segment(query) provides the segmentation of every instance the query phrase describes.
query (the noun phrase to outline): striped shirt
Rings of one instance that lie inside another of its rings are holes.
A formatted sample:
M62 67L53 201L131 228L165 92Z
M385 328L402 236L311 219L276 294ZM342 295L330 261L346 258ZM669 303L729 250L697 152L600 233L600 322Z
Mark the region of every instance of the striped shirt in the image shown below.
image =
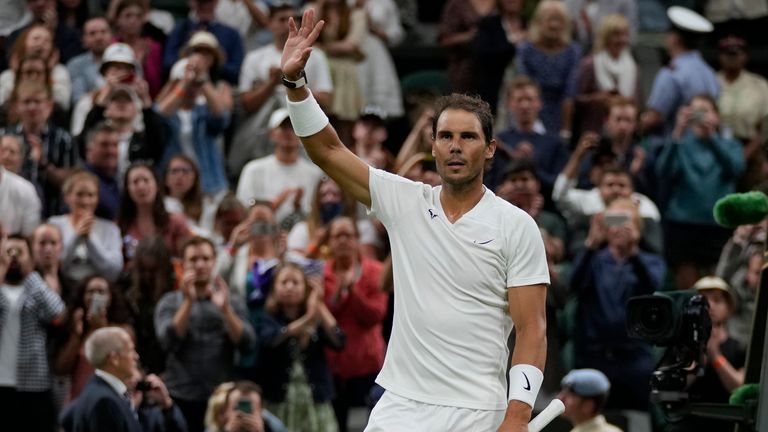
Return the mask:
M38 162L33 161L31 157L31 147L28 142L22 125L18 124L7 128L3 132L19 135L24 143L25 154L22 169L22 176L34 184L37 189L43 204L43 217L45 218L63 213L62 212L64 204L60 186L52 183ZM47 125L44 129L41 137L43 158L47 163L59 168L76 168L80 162L78 151L74 141L66 130L52 125Z
M18 352L15 390L25 392L37 392L49 390L52 384L52 380L46 348L49 327L64 311L64 304L58 295L49 288L38 273L34 272L25 279L23 285L24 292L21 297L20 330L20 335L18 343ZM0 293L0 327L5 326L8 317L9 303L5 296Z

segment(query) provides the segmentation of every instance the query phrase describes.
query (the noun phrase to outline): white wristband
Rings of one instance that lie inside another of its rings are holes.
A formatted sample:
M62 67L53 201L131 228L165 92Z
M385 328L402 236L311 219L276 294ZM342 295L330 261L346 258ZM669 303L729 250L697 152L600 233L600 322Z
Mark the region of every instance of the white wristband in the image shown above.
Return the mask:
M536 398L543 381L543 374L537 367L527 364L517 364L512 367L509 372L509 385L508 400L516 400L521 401L529 405L533 408Z
M287 99L287 108L294 131L298 137L307 137L315 134L319 132L329 124L329 120L313 96L310 92L308 97L301 101L295 102Z

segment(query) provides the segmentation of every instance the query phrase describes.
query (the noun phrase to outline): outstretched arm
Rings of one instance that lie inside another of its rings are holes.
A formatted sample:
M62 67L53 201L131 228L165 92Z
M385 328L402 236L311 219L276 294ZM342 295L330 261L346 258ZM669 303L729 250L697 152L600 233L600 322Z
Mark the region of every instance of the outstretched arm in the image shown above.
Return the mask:
M369 187L369 167L346 147L341 141L331 125L327 124L323 129L309 136L300 136L308 155L314 163L330 176L340 187L366 206L371 207L371 199ZM289 80L298 80L311 53L312 45L321 32L324 22L314 23L314 9L309 9L305 12L299 29L291 17L289 24L289 37L284 48L281 63L282 74ZM305 104L312 96L306 86L296 89L287 89L289 105ZM298 117L308 112L304 110L299 114L289 108L293 125L302 124L306 119ZM325 116L320 109L318 109L308 114Z

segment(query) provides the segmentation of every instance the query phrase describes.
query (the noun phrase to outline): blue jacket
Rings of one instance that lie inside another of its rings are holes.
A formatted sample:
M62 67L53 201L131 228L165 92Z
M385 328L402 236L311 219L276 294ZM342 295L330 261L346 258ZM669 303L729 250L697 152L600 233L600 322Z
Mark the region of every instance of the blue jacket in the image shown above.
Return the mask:
M261 343L261 351L258 364L258 381L263 389L265 400L272 402L284 402L295 355L299 355L303 361L304 369L313 394L315 402L327 402L333 399L335 395L332 376L326 358L325 347L339 351L344 347L345 336L341 329L336 326L336 336L340 341L340 345L334 345L321 328L313 335L307 347L300 351L297 338L287 338L283 336L286 328L290 321L282 313L275 316L265 314L259 329L259 339Z
M131 409L128 401L118 394L108 383L98 376L94 374L77 399L61 414L61 424L66 432L142 432L141 425Z
M655 254L641 252L637 255L622 261L616 259L607 247L594 251L586 248L577 257L574 263L571 279L571 290L575 293L578 300L577 316L579 340L576 345L577 351L600 347L622 347L629 348L647 344L629 337L626 330L626 304L629 298L634 296L650 294L661 289L666 269L663 259Z
M222 153L217 139L222 136L230 121L230 113L226 112L220 116L216 116L211 113L206 105L196 104L192 110L193 136L193 145L196 159L200 173L201 186L205 194L215 194L228 188L228 182ZM181 126L178 114L166 117L171 133L170 142L165 152L163 167L171 157L182 152L180 140L180 132Z

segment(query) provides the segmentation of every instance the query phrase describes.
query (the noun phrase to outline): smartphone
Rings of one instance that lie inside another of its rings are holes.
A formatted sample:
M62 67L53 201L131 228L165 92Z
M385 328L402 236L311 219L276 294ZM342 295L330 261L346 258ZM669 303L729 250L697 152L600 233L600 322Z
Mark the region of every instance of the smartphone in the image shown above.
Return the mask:
M626 213L605 213L603 218L604 224L608 227L617 226L621 226L629 223L630 219L630 215Z
M267 222L257 221L252 224L250 231L252 235L257 236L271 235L275 233L276 229L273 225Z
M700 110L694 110L691 115L689 120L690 124L695 125L701 124L704 120L704 112Z
M251 414L252 412L252 403L250 399L244 398L240 398L242 399L239 399L236 406L236 410L244 413Z
M94 293L91 298L91 301L89 310L89 314L93 316L101 314L105 312L107 307L108 297L106 294Z
M122 78L120 82L124 84L130 84L134 82L135 78L135 74L133 73L129 73Z
M148 391L152 389L152 385L149 381L145 380L141 380L136 383L135 390L138 391Z

